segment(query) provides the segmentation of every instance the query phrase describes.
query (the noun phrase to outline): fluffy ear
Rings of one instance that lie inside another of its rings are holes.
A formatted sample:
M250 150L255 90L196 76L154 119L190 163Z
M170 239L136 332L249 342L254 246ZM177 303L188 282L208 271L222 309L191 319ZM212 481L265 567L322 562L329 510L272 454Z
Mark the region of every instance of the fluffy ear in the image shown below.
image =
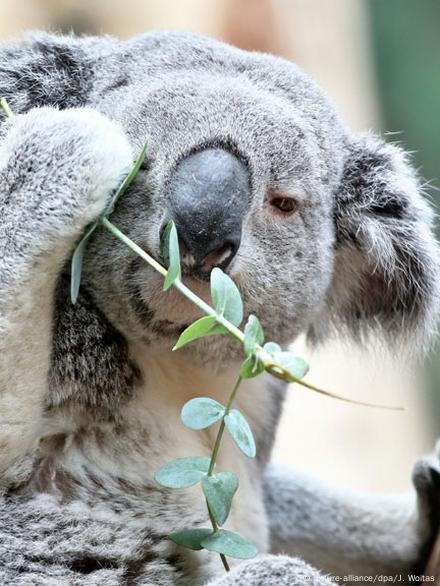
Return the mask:
M369 136L351 138L339 189L335 196L334 213L336 232L334 274L324 308L325 316L320 315L310 333L312 338L320 338L331 329L347 333L362 341L375 331L381 334L394 346L400 342L415 341L419 347L427 341L435 329L439 305L439 249L433 234L433 214L428 204L422 196L416 175L408 161L408 156L399 148Z
M0 95L7 98L14 113L24 112L35 106L56 106L60 108L76 107L85 105L91 90L93 72L90 62L86 55L82 46L82 40L72 36L63 36L40 32L26 35L26 43L14 42L0 45Z

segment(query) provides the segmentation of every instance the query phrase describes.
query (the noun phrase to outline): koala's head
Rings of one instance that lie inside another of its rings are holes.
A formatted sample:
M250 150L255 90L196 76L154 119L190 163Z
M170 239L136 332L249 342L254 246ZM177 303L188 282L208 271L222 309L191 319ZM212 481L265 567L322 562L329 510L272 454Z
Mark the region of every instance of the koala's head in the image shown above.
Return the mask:
M125 85L111 92L112 76L96 94L94 105L121 124L137 152L146 140L148 146L146 162L134 185L120 201L111 219L122 231L160 261L160 236L168 220L175 220L180 240L185 282L209 301L209 271L218 265L235 280L243 296L245 312L258 315L269 338L285 344L308 327L323 307L333 272L335 239L335 194L342 177L347 142L344 127L320 90L292 64L267 55L251 54L196 35L155 34L134 41L125 47ZM162 278L109 234L102 232L95 237L87 256L85 284L92 290L100 306L126 337L172 346L180 331L201 313L175 291L162 293ZM215 359L235 343L225 338L204 340L198 347L215 347Z
M402 149L370 136L356 136L345 126L320 88L293 64L268 55L245 52L198 35L175 33L151 33L123 43L112 39L58 40L51 37L52 46L58 43L74 62L75 104L91 105L119 123L128 135L136 154L147 141L147 158L140 173L111 216L115 225L160 261L160 237L167 220L174 219L180 238L185 279L190 287L209 300L209 271L218 265L234 279L242 293L246 314L255 313L261 320L267 337L285 345L303 331L316 339L335 329L361 338L375 329L394 342L414 335L419 339L433 328L438 300L438 251L431 231L432 213L420 194L419 185ZM97 232L89 246L84 269L84 290L124 338L171 346L183 328L199 314L175 292L161 293L162 278L107 232ZM234 343L225 335L193 344L216 360L223 354L229 356Z
M189 285L206 298L211 267L219 266L233 277L242 292L246 312L259 315L268 337L286 344L303 330L317 338L332 325L359 335L377 328L392 338L423 331L431 326L437 294L437 252L431 232L431 213L419 193L416 179L401 150L372 137L355 136L346 128L321 90L293 64L271 56L245 52L193 34L158 33L114 46L111 71L97 78L93 94L94 105L122 124L137 152L147 141L147 161L134 186L119 203L112 220L131 238L160 260L160 235L169 218L176 222L182 249L184 271ZM197 314L177 293L161 293L161 278L109 235L102 233L95 238L89 254L90 284L102 309L125 335L151 341L163 338L168 345Z

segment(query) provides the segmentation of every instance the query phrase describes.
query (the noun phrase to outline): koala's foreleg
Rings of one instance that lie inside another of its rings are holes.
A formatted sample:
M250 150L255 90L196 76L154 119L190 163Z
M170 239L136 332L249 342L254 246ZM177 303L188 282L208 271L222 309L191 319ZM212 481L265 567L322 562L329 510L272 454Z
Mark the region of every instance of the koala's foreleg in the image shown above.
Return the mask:
M317 567L340 577L350 575L361 576L398 575L405 584L410 574L422 573L427 560L430 542L438 529L440 505L440 460L438 454L418 461L413 476L416 492L405 494L385 494L365 493L333 487L303 473L272 464L267 469L265 479L265 495L272 537L272 551L298 555Z
M89 223L104 209L110 195L132 163L131 149L121 129L91 109L58 110L51 108L40 108L10 119L1 129L3 138L0 148L0 486L22 481L27 475L32 452L39 436L39 427L47 385L51 340L53 292L61 269L68 258L76 241Z

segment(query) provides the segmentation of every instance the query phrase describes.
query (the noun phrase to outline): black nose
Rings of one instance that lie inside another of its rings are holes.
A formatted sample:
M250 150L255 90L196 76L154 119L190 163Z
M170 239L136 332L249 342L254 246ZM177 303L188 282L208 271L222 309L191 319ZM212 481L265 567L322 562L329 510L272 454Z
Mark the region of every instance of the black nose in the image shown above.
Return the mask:
M176 225L180 240L183 266L197 271L208 272L216 265L224 269L230 264L240 245L243 219L250 200L250 178L247 166L233 154L221 149L207 149L189 155L180 162L172 176L169 187L169 212Z

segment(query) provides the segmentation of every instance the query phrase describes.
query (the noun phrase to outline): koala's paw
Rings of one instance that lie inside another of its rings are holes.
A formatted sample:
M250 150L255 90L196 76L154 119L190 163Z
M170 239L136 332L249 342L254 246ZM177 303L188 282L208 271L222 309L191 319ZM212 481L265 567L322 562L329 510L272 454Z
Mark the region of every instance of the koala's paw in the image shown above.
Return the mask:
M317 570L300 559L282 555L277 556L273 555L261 555L254 559L240 564L236 566L227 574L211 582L206 586L293 586L328 586L332 585L332 581Z
M417 493L419 513L420 530L423 541L429 545L435 538L440 529L440 440L439 440L433 453L419 460L415 465L413 471L413 482Z
M3 151L8 160L9 176L16 176L15 184L27 185L34 198L39 198L37 207L43 211L53 209L54 204L61 213L72 219L76 219L82 224L87 224L103 211L113 191L130 168L134 159L132 149L122 128L91 108L77 108L62 110L50 107L33 108L28 113L16 116L8 123L9 129Z

